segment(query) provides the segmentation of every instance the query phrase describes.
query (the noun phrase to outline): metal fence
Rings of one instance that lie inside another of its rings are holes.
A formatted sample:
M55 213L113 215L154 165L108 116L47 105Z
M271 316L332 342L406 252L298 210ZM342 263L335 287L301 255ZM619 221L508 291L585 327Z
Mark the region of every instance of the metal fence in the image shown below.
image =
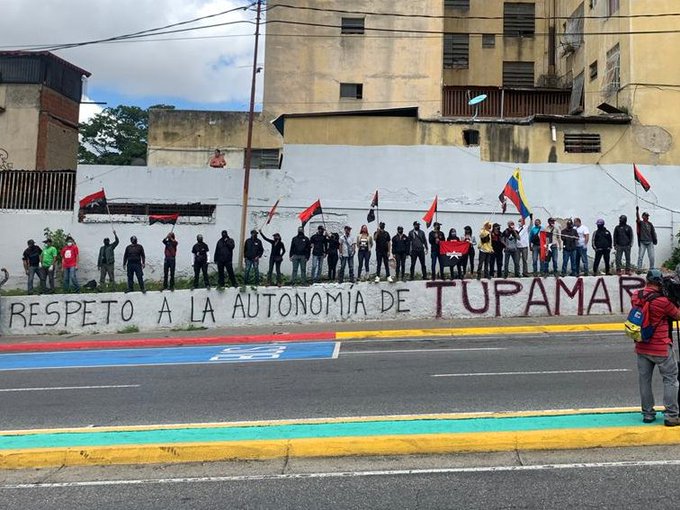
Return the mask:
M0 175L0 209L36 210L57 211L73 211L76 183L76 170L42 171L20 170L1 170Z
M443 94L443 117L471 117L475 114L476 108L468 105L469 99L478 95L487 94L487 99L478 105L478 118L523 118L538 114L550 114L565 115L569 113L571 90L546 90L483 88L451 87L444 87Z

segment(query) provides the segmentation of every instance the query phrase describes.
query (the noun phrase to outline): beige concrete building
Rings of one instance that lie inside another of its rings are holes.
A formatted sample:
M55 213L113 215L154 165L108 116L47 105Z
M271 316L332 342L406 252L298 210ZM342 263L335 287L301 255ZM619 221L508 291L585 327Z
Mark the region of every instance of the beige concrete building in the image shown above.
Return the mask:
M77 164L79 111L82 89L82 79L91 74L47 52L0 52L0 170L22 169L31 170L75 169Z

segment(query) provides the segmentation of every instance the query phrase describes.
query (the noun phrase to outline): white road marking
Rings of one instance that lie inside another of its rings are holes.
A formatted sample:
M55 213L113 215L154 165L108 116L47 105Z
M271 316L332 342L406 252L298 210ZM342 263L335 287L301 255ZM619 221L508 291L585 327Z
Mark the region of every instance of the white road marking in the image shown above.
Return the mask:
M500 351L507 350L507 348L436 348L434 349L407 349L385 350L350 351L346 352L342 352L342 356L349 355L380 354L390 354L413 353L443 352L455 352L478 351Z
M340 352L341 346L341 342L336 342L334 348L331 359L338 359Z
M109 385L87 386L75 386L53 387L44 387L22 388L10 388L0 389L0 392L19 392L42 391L51 391L74 390L104 389L133 388L137 388L141 386L138 384L129 384L127 385Z
M527 465L448 468L361 471L275 474L219 476L207 477L180 477L176 478L111 480L22 484L0 485L0 490L20 490L109 486L134 485L150 485L192 483L247 482L254 481L321 479L390 476L412 476L425 475L485 473L539 471L583 469L631 468L652 467L671 467L680 466L680 460L658 460L656 461L628 461Z
M487 376L502 376L525 375L540 375L563 374L603 373L629 372L631 369L593 369L591 370L565 370L543 371L532 371L510 372L489 372L485 373L481 372L475 373L434 374L430 377L464 377Z

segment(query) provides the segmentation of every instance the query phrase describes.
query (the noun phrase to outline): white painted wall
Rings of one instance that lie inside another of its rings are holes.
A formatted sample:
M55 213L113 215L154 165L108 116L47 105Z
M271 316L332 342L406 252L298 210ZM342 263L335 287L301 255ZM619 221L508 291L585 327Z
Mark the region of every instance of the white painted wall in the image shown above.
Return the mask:
M278 230L287 244L299 225L297 214L317 199L321 199L328 228L336 231L346 224L352 225L356 234L363 223L374 191L380 190L380 220L385 221L392 236L398 224L409 230L413 221L422 217L435 195L439 196L439 219L445 232L453 226L461 233L464 225L471 225L476 232L483 221L488 218L503 224L510 218L516 219L511 203L505 216L501 215L497 196L517 164L480 162L477 150L458 147L412 146L358 147L353 146L289 145L284 148L283 168L279 170L254 170L251 174L248 229L263 224L270 206L280 197L279 214L265 230L270 234ZM182 217L175 229L179 243L178 274L191 274L190 250L198 233L202 234L212 250L223 228L238 240L243 179L243 170L218 171L207 168L170 168L82 166L78 169L77 199L104 187L110 202L203 202L217 205L214 221L204 224L187 223ZM534 164L520 166L528 199L537 218L579 216L593 230L596 218L603 217L611 230L622 212L634 220L636 198L631 165L596 165ZM42 213L19 211L0 211L0 230L3 240L1 266L7 267L13 277L6 287L25 287L20 258L27 239L41 240L44 226L64 228L76 238L82 254L80 280L98 279L96 257L103 238L111 235L107 218L102 218L103 223L78 223L75 210L71 213ZM640 191L641 209L649 211L658 233L657 265L670 256L678 229L677 194L680 184L680 167L641 167L642 171L653 186L650 192ZM145 247L148 259L146 277L157 280L162 277L163 238L170 227L163 225L148 226L146 217L138 218L116 218L115 226L122 240L117 253L120 262L129 237L134 234ZM316 217L309 223L308 231L314 231L323 218ZM286 259L283 268L289 273L290 265ZM120 263L116 277L122 278ZM633 260L638 258L634 247Z
M594 315L623 313L629 309L630 291L643 285L642 279L634 277L603 277L573 278L546 278L444 282L415 282L388 284L329 284L295 288L262 287L255 291L240 292L236 289L133 293L0 297L0 333L18 335L55 334L61 332L87 334L116 332L133 325L141 331L199 326L206 328L282 324L319 323L322 330L333 330L333 322L359 322L368 320L431 319L433 327L446 325L442 321L462 318Z

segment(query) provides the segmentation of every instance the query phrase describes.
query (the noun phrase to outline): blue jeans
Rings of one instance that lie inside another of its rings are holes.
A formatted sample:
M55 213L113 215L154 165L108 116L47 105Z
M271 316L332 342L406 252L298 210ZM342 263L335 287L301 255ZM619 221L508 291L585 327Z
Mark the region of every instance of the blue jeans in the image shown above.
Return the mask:
M555 275L558 271L557 267L557 263L558 251L557 246L551 246L549 249L550 258L552 262L553 272ZM548 260L541 263L541 271L544 273L548 273L550 264Z
M571 267L571 271L570 276L577 276L577 268L576 263L577 249L571 250L564 249L563 251L562 272L562 276L566 275L567 263L569 262Z
M307 260L304 255L291 255L292 265L292 271L291 284L295 284L297 278L298 270L300 271L302 285L307 283L306 276L306 266Z
M540 259L540 246L533 245L531 246L532 256L532 266L533 274L534 276L538 274L538 267Z
M365 270L367 277L369 273L369 264L371 252L367 250L358 250L358 278L361 278L362 267L365 267Z
M247 286L251 271L254 271L254 285L259 285L260 278L259 271L259 260L252 260L246 258L245 261L244 279L243 284Z
M587 247L577 247L576 252L576 275L580 274L580 265L583 264L583 269L584 275L588 276L589 266L587 252Z
M316 282L320 281L321 277L322 270L324 258L324 255L312 255L312 272L311 276L313 281Z
M349 276L350 282L354 282L354 270L353 257L347 257L341 256L340 258L341 264L339 274L339 283L343 283L345 271L345 267L348 266L349 268Z
M77 267L71 267L69 268L63 268L63 287L65 291L69 291L72 287L76 292L80 292L80 287L77 278Z

